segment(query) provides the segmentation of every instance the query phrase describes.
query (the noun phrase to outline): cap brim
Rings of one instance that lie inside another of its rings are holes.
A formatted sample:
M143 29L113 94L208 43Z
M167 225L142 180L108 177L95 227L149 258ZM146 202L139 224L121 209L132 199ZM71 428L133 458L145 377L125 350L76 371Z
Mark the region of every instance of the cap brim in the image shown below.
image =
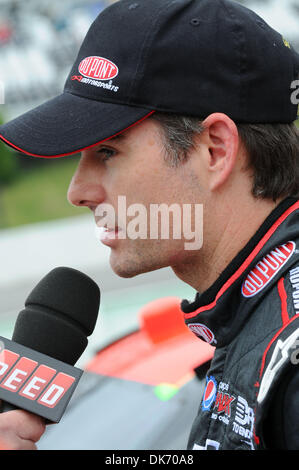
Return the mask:
M47 158L54 157L60 157L76 153L93 146L118 134L137 124L154 112L144 108L97 101L81 97L70 93L65 92L60 95L35 108L0 127L0 139L18 151L28 155Z

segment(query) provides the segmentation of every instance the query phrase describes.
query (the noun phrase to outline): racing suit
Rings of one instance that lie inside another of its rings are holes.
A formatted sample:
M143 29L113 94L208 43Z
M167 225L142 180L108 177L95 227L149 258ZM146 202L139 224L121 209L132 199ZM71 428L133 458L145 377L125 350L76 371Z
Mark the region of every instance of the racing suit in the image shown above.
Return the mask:
M202 294L197 293L194 302L183 300L181 305L187 326L200 338L215 346L215 352L207 373L205 388L197 417L194 421L187 449L240 449L299 448L299 431L297 406L299 394L299 302L299 199L290 197L283 200L267 218L252 238L227 267L213 285ZM293 410L289 410L289 404L293 405Z

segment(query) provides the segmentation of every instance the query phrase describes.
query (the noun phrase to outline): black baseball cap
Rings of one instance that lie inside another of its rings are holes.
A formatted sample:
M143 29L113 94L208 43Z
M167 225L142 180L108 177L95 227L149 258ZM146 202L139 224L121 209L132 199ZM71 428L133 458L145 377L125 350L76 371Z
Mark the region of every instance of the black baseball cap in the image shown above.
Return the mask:
M237 123L290 123L296 120L298 105L291 101L292 84L298 78L299 66L299 56L288 42L252 11L233 0L121 0L104 9L90 27L66 82L63 93L0 127L0 138L9 145L22 152L33 156L56 157L71 154L93 146L120 133L146 118L156 111L194 116L204 119L213 112L223 112Z

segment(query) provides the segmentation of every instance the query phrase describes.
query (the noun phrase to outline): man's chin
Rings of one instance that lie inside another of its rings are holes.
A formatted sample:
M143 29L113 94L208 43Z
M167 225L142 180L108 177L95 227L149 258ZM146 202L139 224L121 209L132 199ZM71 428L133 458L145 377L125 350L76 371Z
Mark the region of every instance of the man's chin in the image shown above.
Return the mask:
M110 265L114 273L118 276L122 278L130 278L134 277L139 274L139 270L136 269L136 265L134 268L131 262L129 261L120 260L119 255L118 257L111 252L110 259Z
M123 278L132 278L138 275L143 274L160 269L165 266L154 266L151 264L149 265L135 262L131 259L132 260L122 260L115 258L111 252L110 259L110 265L115 274Z
M133 272L122 269L118 267L112 267L113 270L116 275L122 278L132 278L141 273L138 272Z

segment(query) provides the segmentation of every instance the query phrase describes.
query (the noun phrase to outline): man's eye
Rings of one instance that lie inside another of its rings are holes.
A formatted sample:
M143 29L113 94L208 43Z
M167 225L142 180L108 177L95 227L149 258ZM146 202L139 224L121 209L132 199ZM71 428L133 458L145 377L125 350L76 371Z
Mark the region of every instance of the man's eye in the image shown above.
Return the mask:
M116 152L113 150L109 148L101 148L101 149L97 151L97 153L102 155L102 161L106 161L108 160L115 155Z

